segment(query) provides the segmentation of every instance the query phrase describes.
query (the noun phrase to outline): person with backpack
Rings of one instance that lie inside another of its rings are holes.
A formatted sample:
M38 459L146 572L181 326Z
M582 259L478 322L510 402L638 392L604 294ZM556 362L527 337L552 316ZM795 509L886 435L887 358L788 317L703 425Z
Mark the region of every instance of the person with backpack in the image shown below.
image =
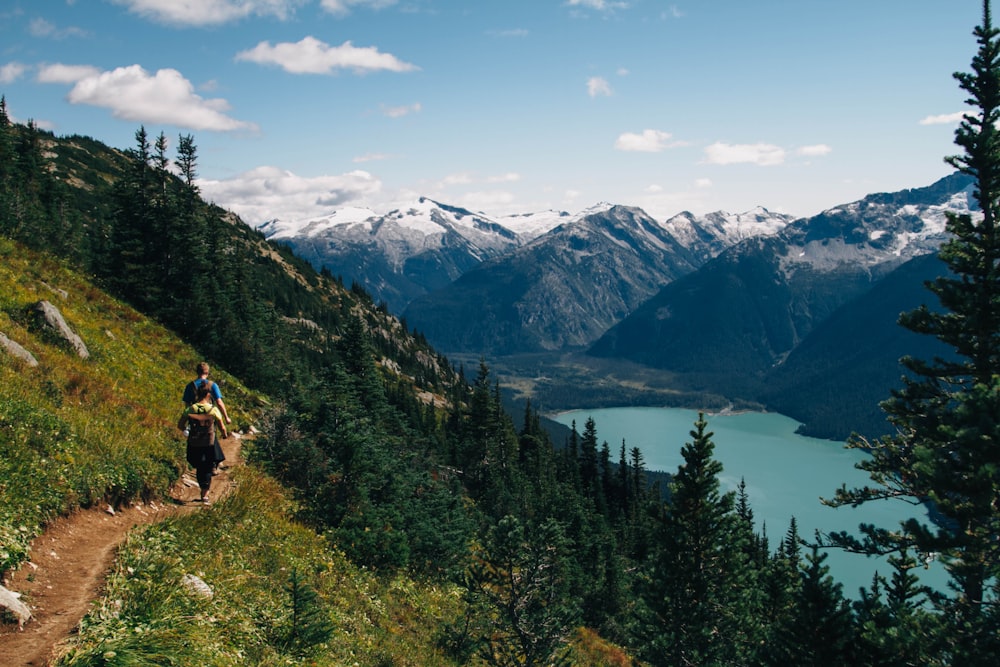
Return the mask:
M186 407L195 404L197 388L205 383L209 384L211 388L211 394L213 402L220 412L227 425L231 423L218 384L209 380L210 367L207 362L201 361L196 367L197 378L187 384L184 390L182 399ZM213 469L213 473L226 458L217 438L213 444L215 459Z
M195 401L185 408L177 424L178 428L188 432L186 457L189 464L195 468L196 476L200 491L200 499L205 506L211 505L208 497L212 479L215 460L214 446L217 445L216 428L221 432L223 440L229 436L221 411L213 401L211 388L214 383L207 381L197 386L195 393Z

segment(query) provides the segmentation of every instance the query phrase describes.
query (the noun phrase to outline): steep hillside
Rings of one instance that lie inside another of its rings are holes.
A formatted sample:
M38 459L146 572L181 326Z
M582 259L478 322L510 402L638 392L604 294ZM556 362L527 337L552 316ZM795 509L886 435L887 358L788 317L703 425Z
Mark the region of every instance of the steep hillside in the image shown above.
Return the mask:
M685 217L661 225L638 208L602 205L581 213L506 255L469 271L447 287L414 300L403 314L406 320L442 350L492 356L537 352L557 352L585 347L614 324L625 317L663 285L694 270L719 247L727 245L724 229L703 227ZM763 223L757 225L758 234L767 227Z
M891 431L878 405L889 396L889 391L902 386L900 379L904 372L899 363L900 356L907 355L922 359L947 358L948 350L935 338L918 335L898 325L898 315L925 304L934 311L940 306L923 284L941 275L944 267L935 253L914 258L896 269L863 295L841 307L820 324L779 364L769 371L756 398L773 410L792 417L805 424L803 433L841 440L856 432L871 438Z
M676 387L709 391L722 395L754 399L764 394L770 369L780 364L840 307L866 293L906 260L932 253L943 241L945 211L969 212L971 199L970 178L954 174L926 188L873 196L794 223L772 237L750 239L726 251L691 274L668 285L623 321L615 326L591 347L588 354L605 359L621 358L671 373ZM869 423L870 407L860 401L842 403L841 420L845 423ZM896 370L879 378L872 390L884 396L899 377ZM837 358L851 354L852 350L831 347L827 352ZM847 329L839 339L845 346L851 338ZM841 320L843 328L858 324ZM833 372L839 367L831 361L829 368Z

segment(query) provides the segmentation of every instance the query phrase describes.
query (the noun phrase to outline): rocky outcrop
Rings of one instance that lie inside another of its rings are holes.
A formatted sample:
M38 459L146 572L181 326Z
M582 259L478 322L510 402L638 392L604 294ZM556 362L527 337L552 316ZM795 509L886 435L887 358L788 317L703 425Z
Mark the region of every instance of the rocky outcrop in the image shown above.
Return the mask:
M38 367L38 362L32 354L18 343L10 339L4 334L0 332L0 349L9 355L24 362L29 366L34 367Z
M36 317L36 322L42 329L68 345L80 358L85 359L89 358L89 351L81 337L72 330L66 322L58 308L49 302L44 300L32 305L32 310Z

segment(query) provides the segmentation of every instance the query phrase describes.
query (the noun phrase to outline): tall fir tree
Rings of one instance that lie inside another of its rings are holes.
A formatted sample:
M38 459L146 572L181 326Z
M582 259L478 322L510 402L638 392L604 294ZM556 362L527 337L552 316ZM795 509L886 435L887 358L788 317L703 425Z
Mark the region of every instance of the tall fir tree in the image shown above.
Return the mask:
M746 642L749 617L761 611L745 607L743 575L750 564L745 556L739 519L734 510L734 493L722 492L719 478L723 465L713 457L714 444L703 415L699 415L689 442L681 450L684 461L673 478L670 499L664 507L657 551L646 595L648 644L646 658L654 666L745 664L756 647Z
M881 405L897 432L874 443L853 437L850 446L870 449L873 456L858 466L869 472L876 485L838 491L831 504L852 505L885 498L902 498L932 504L937 518L932 526L923 520L909 520L899 531L863 525L861 540L842 534L833 537L836 543L874 553L913 547L922 555L939 554L957 594L942 604L954 621L949 631L955 664L973 665L992 660L1000 644L1000 631L988 622L984 605L996 603L987 597L1000 572L1000 399L1000 240L997 228L1000 203L1000 33L992 24L989 0L984 0L982 25L973 30L980 48L971 63L972 73L954 74L974 110L965 114L954 141L965 153L945 159L950 165L975 179L974 195L983 215L948 213L947 228L950 238L938 252L947 272L926 285L940 302L940 310L924 306L902 315L899 324L915 332L936 337L954 352L947 357L922 360L906 356L901 362L909 373L900 389Z

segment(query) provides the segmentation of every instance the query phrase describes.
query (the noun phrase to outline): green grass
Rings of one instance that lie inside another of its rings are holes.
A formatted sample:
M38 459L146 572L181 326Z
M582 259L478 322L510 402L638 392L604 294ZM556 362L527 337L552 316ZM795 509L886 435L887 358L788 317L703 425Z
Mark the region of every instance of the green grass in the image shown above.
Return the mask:
M102 502L118 505L140 499L163 497L184 468L184 445L175 425L182 406L180 395L199 358L170 332L113 299L55 261L30 252L8 240L0 238L0 332L27 349L40 364L35 367L0 352L0 574L26 559L28 543L53 517ZM28 309L42 299L52 302L87 346L91 356L86 361L35 328ZM231 379L227 383L233 419L246 422L250 414L239 406L260 404Z
M294 522L290 497L271 479L250 465L234 469L235 491L209 509L181 515L135 531L121 547L102 594L73 636L60 646L58 667L158 665L195 666L295 665L381 667L451 667L468 662L445 652L447 626L461 627L467 611L460 587L412 579L402 573L386 576L351 562L328 539ZM119 504L163 498L186 466L182 436L175 426L182 406L179 396L201 357L172 333L107 295L61 264L0 237L0 332L30 351L40 364L35 368L0 352L0 575L29 559L29 543L54 518L97 503ZM27 308L43 298L52 302L87 346L91 356L85 360L33 328ZM260 418L268 397L250 392L221 369L213 369L216 380L223 380L228 410L237 426L243 429ZM576 665L603 665L616 650L595 638L577 642ZM291 581L295 576L313 596L299 595L299 622L293 623ZM196 576L212 587L212 598L197 595L184 584L186 574Z
M340 665L455 666L437 645L440 619L454 619L462 614L461 596L452 588L423 585L402 577L383 580L350 562L320 536L288 520L289 501L275 483L248 466L234 470L236 490L211 508L160 522L132 535L122 548L100 604L83 620L80 633L63 646L58 667L135 665L139 664L228 666L310 664L318 667ZM318 594L314 607L330 624L331 632L326 642L304 647L291 647L286 640L292 625L289 586L291 572L297 572ZM190 573L203 581L213 590L210 599L188 589L182 581Z

